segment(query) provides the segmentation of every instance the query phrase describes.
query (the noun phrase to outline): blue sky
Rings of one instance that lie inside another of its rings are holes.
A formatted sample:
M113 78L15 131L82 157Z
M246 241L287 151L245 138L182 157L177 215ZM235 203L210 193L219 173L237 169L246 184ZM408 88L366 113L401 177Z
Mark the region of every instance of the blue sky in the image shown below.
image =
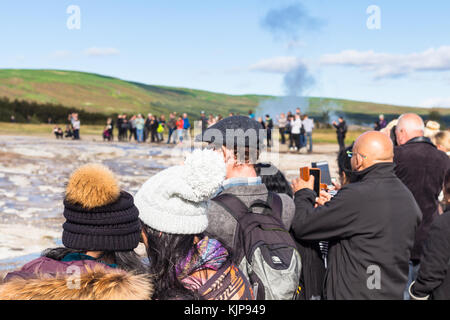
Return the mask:
M440 0L427 1L385 0L304 0L300 1L268 0L177 0L152 1L146 0L113 1L97 0L44 0L34 1L16 0L0 2L0 68L64 69L93 72L145 83L194 88L234 94L245 94L249 93L281 95L285 93L283 82L284 75L298 64L305 64L315 80L314 85L303 91L306 95L343 98L401 105L450 107L450 18L450 1ZM273 34L262 22L271 10L278 10L300 4L304 7L306 16L319 22L312 27L301 25L290 34ZM377 5L381 11L381 30L369 30L365 24L369 16L365 10L371 5ZM70 15L66 11L70 5L78 5L81 11L81 30L69 30L65 24Z

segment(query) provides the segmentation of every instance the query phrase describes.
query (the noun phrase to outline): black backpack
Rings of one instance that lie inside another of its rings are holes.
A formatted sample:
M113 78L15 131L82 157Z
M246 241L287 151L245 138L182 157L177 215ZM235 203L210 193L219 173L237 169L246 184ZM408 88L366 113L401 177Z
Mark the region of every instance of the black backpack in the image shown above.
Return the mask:
M269 192L268 201L257 200L248 207L237 197L230 194L221 194L212 199L230 213L238 223L236 233L235 246L233 250L233 259L252 285L255 299L262 300L287 300L294 299L300 282L301 267L301 259L294 240L284 227L281 219L282 209L281 199L277 194ZM263 213L256 213L252 210L257 207L264 208Z

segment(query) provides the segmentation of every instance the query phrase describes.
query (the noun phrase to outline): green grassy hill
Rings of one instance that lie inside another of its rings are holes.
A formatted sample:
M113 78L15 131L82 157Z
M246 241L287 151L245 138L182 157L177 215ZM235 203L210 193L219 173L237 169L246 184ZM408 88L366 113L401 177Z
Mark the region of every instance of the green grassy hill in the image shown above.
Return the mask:
M0 97L7 97L11 99L20 99L42 103L51 103L80 108L89 112L110 114L123 112L128 113L165 113L169 110L198 115L201 110L210 113L226 115L230 112L245 112L258 105L260 99L265 99L270 97L251 95L236 96L197 90L149 85L125 81L115 78L95 74L69 71L45 70L19 70L1 69L0 74Z
M11 99L19 99L41 103L48 103L59 104L69 107L74 107L95 113L111 114L123 112L128 113L165 113L169 111L186 112L192 116L197 117L202 109L208 113L227 115L231 112L247 113L249 109L255 109L261 101L276 98L272 96L254 95L230 95L190 89L151 85L126 81L111 77L96 74L70 71L54 70L28 70L0 69L0 97L7 97ZM357 119L371 118L380 113L394 115L412 111L427 116L431 110L424 108L415 108L337 99L311 97L309 114L320 114L322 105L331 103L339 107L337 111L352 115ZM446 118L450 116L450 109L435 109Z

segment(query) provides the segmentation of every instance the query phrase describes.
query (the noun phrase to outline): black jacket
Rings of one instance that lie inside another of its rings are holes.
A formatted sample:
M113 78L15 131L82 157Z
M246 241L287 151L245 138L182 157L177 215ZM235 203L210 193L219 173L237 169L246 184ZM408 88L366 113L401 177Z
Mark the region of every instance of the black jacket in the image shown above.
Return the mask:
M144 126L149 132L151 129L151 124L152 120L147 117L144 124Z
M423 220L417 232L411 260L420 260L422 254L424 241L426 240L431 225L438 212L438 197L442 189L444 177L450 166L450 161L448 156L443 152L438 150L431 142L428 138L419 137L411 140L404 145L395 147L394 151L395 173L413 194L423 214Z
M333 125L336 129L336 132L338 136L340 136L345 137L347 132L347 125L345 121L342 122L337 124L338 125L333 124Z
M418 276L411 290L414 295L418 297L423 297L430 295L432 299L439 300L450 300L450 211L446 211L443 215L437 217L432 224L429 234L424 247L424 253Z
M157 120L151 120L149 126L149 130L153 132L157 132L157 131L159 124Z
M343 299L347 300L364 299L403 299L403 293L406 287L409 268L408 264L416 230L421 220L421 212L411 193L395 175L393 163L381 163L354 174L355 182L343 187L331 201L320 207L314 208L316 193L308 189L302 189L295 194L296 211L291 230L296 239L306 241L330 240L327 271L324 292L326 299ZM374 276L378 267L381 286L378 290Z

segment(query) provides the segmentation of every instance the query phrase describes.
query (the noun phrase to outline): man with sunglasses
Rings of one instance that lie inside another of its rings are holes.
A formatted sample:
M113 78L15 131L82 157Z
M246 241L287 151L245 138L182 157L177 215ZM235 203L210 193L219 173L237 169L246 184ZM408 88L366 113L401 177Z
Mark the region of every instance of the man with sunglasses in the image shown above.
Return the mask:
M295 238L304 241L330 241L326 279L324 285L324 298L349 300L364 299L402 299L404 289L408 279L408 264L410 253L414 243L415 231L421 220L422 214L412 194L396 176L394 172L392 141L385 135L379 132L371 131L363 134L356 140L352 152L348 152L352 165L351 183L341 188L331 200L315 208L318 195L313 191L314 181L312 176L308 182L299 178L294 181L292 186L295 193L296 212L292 225L292 231Z

